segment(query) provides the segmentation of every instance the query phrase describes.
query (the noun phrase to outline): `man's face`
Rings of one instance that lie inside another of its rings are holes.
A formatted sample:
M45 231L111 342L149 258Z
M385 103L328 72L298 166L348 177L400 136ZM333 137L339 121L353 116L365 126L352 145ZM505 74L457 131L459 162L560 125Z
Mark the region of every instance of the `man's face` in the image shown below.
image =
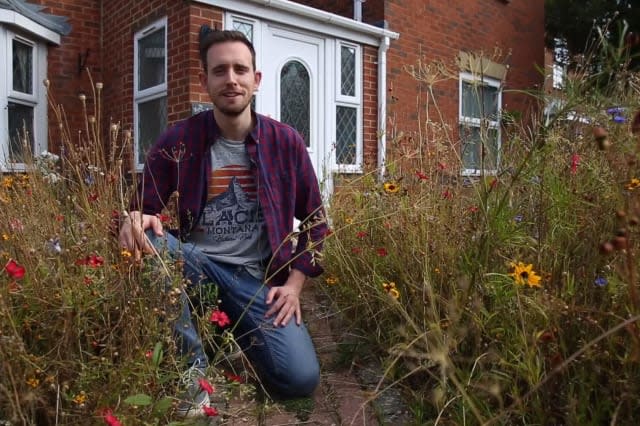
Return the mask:
M253 94L259 86L261 79L261 74L253 69L251 53L247 46L240 42L231 41L219 43L212 45L207 52L207 72L199 74L202 86L208 93L216 109L223 114L230 117L237 117L249 109Z

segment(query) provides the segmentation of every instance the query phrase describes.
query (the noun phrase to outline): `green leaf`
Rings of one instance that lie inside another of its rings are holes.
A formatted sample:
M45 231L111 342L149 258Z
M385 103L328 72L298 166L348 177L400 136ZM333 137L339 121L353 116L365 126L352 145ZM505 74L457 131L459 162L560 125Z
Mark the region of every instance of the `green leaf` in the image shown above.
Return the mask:
M140 406L147 406L152 404L152 398L149 396L145 394L138 394L130 396L124 400L124 402L131 405Z
M153 366L157 368L160 364L163 358L163 353L162 344L163 343L159 342L155 345L152 357L152 362Z
M153 412L159 415L164 415L171 408L173 403L173 399L168 397L165 397L161 399L154 405Z

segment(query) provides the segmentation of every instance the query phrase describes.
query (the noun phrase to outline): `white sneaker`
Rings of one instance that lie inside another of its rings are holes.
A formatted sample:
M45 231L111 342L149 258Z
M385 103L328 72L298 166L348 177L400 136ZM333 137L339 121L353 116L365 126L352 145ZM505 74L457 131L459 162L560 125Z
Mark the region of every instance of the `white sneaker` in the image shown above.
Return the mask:
M200 385L200 379L206 378L206 369L200 366L200 362L198 361L183 373L180 380L185 388L185 392L179 397L180 401L176 409L176 415L183 417L191 417L204 415L203 408L210 406L210 400L209 393Z

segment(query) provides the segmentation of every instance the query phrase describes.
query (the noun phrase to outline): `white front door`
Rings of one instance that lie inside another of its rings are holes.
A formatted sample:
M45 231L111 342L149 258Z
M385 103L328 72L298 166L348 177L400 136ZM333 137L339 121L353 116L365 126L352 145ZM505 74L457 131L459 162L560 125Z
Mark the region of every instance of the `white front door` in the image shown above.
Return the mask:
M261 60L262 82L258 93L256 108L258 112L272 117L293 127L303 136L317 175L325 191L329 185L325 180L326 171L330 169L326 164L328 152L324 142L327 138L325 120L325 39L265 23L262 27L262 56Z

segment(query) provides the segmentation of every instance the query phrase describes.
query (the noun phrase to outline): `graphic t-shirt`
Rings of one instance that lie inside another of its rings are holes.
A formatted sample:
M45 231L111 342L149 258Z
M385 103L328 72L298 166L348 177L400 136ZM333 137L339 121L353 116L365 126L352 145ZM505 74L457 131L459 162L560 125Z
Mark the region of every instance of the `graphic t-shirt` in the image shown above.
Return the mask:
M253 276L260 279L264 278L266 262L271 254L264 217L257 198L257 184L251 171L249 159L243 142L235 142L220 138L211 148L212 168L210 175L207 202L197 225L192 233L191 241L213 260L239 265L244 265Z

